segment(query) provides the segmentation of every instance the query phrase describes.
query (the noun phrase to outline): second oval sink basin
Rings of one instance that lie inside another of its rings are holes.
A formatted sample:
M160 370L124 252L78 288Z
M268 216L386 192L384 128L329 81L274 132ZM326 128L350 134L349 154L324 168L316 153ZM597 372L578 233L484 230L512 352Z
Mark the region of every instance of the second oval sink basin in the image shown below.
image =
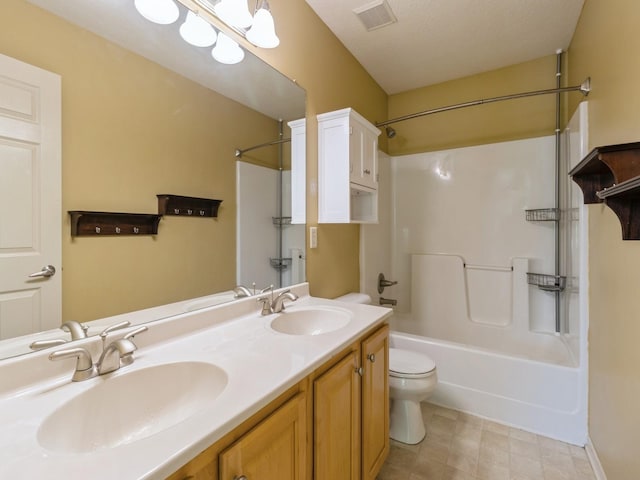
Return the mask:
M127 444L150 436L177 424L204 409L224 390L228 381L227 374L217 366L202 362L181 362L150 367L111 377L97 377L98 384L68 401L47 417L38 430L38 442L46 449L57 452L70 453L83 453Z
M291 308L281 313L271 322L270 327L277 332L293 335L317 335L334 331L344 327L351 321L352 313L348 310L336 307L322 306Z

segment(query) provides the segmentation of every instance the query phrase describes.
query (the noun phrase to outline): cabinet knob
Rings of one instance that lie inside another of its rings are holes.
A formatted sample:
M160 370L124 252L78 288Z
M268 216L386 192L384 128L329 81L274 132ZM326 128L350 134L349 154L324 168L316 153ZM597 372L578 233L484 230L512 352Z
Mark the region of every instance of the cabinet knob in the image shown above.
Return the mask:
M248 480L246 476L242 475L238 476L234 476L233 480Z
M367 359L372 363L375 363L376 358L374 353L372 353L367 355Z
M365 169L364 172L364 174L369 175L371 174L371 171L369 169Z
M356 367L354 372L361 376L363 376L364 372L364 369L361 367Z

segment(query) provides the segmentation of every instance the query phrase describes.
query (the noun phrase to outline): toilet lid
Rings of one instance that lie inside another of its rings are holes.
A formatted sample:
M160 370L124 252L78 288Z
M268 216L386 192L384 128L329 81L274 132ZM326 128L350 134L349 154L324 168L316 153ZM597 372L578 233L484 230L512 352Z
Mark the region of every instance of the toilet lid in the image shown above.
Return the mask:
M395 348L389 348L389 368L390 374L403 375L408 376L423 375L433 371L436 367L435 363L431 358L424 354L407 350Z

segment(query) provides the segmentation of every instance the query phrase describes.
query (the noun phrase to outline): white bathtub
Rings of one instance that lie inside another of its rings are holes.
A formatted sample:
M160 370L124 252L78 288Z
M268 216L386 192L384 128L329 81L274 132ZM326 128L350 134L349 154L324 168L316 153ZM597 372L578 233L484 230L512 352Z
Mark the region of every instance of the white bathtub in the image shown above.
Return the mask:
M426 353L436 362L439 383L430 401L437 404L490 419L495 421L577 445L584 446L587 438L586 404L584 388L584 371L578 368L552 364L520 357L498 353L476 347L393 331L391 335L391 346Z

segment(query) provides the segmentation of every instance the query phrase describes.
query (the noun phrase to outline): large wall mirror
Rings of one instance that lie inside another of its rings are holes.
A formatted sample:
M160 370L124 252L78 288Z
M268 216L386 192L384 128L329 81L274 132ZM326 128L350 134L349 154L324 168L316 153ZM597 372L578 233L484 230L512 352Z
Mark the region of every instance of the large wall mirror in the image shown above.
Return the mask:
M304 226L287 225L290 144L254 149L236 159L235 150L289 137L287 123L305 116L305 90L247 51L242 62L228 66L214 61L210 48L198 48L184 42L178 33L188 11L178 2L181 17L172 25L152 24L137 13L133 0L4 0L0 6L0 53L59 75L62 80L62 266L62 321L90 322L94 334L110 317L149 308L146 321L181 312L154 307L211 296L230 301L229 292L240 283L260 289L272 284L277 287L304 280ZM217 218L162 217L157 235L71 237L68 210L109 212L157 213L157 194L167 194L222 199ZM0 358L29 352L28 343L0 337ZM243 256L245 236L258 242L247 250L261 257ZM189 309L210 305L205 301L193 303ZM242 268L242 262L254 265L254 270ZM64 338L65 333L55 328L57 337Z

